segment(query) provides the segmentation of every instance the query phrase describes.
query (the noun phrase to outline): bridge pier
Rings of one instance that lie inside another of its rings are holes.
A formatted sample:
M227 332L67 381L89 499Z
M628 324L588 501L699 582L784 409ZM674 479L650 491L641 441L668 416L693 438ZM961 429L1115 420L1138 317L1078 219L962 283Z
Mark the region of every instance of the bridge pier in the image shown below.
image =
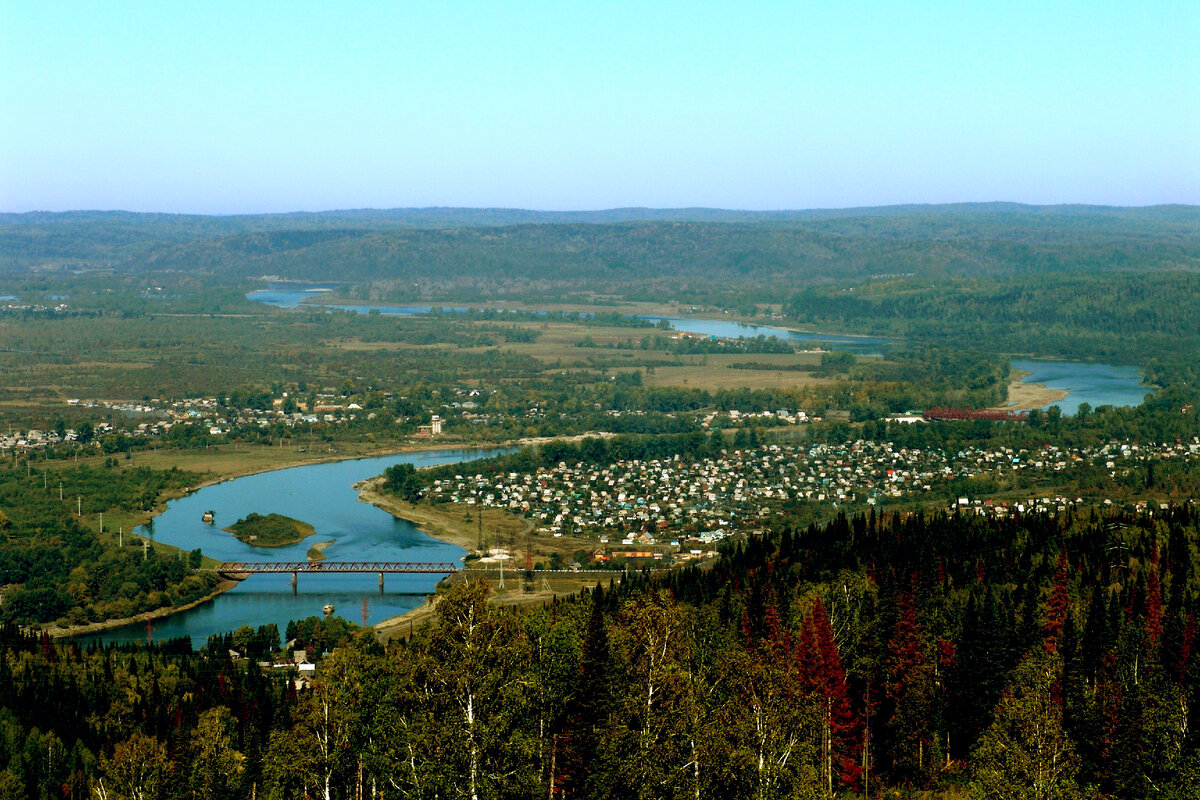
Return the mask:
M381 596L384 592L384 572L380 571L378 574L378 581L379 589Z
M296 570L291 573L291 579L290 581L292 592L294 595L298 593L298 574Z

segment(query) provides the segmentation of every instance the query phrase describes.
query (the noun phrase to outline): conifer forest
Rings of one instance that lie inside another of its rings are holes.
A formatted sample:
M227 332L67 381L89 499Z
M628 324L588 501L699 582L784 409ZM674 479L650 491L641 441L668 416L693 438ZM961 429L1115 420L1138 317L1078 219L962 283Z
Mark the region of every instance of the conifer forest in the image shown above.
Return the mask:
M485 581L460 582L440 598L436 622L387 647L336 617L294 624L286 635L328 653L307 689L229 654L233 639L217 637L200 653L181 641L139 648L65 646L9 626L0 645L0 796L8 798L576 798L780 798L784 797L1191 798L1200 794L1200 734L1193 717L1200 698L1195 559L1200 523L1194 507L1183 506L1155 511L1016 516L1005 519L918 513L838 517L826 525L792 526L784 519L772 533L730 547L711 568L637 575L522 613L490 605ZM236 642L246 653L279 646L277 630Z

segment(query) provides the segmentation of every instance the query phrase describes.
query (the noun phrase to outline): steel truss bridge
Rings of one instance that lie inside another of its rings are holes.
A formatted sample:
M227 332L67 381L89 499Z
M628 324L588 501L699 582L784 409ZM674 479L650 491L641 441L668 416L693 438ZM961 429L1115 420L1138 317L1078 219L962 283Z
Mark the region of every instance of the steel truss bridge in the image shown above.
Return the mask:
M477 574L493 574L501 570L499 563L493 568L467 567L455 562L440 562L305 561L301 562L224 562L209 570L231 580L243 580L254 574L289 574L294 588L300 573L317 574L378 573L381 591L384 583L384 575L389 573L449 574L454 573ZM594 574L615 576L622 573L615 570L539 569L530 571L538 573L549 573ZM527 571L511 564L510 569L515 574Z
M453 562L376 562L362 561L354 562L305 561L301 562L224 562L211 570L226 575L244 575L264 573L447 573L461 571L461 565Z

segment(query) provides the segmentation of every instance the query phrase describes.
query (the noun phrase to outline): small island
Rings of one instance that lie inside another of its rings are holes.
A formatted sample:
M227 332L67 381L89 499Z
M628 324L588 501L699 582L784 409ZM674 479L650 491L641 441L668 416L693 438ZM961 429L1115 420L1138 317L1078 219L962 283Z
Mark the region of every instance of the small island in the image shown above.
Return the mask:
M307 523L276 513L261 515L253 512L246 517L225 528L241 541L254 546L269 547L279 547L297 543L316 532L314 528Z

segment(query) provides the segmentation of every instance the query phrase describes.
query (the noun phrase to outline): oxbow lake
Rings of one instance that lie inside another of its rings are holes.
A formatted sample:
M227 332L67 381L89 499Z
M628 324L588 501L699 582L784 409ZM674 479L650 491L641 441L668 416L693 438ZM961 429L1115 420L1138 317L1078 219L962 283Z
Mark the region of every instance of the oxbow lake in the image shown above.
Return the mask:
M1012 359L1012 368L1032 373L1023 380L1067 391L1067 396L1057 404L1066 414L1074 414L1082 402L1094 408L1103 405L1139 405L1153 389L1142 384L1142 374L1136 367L1118 366L1094 362L1051 360ZM817 346L854 352L861 355L877 355L890 341L884 338L850 336L796 331L778 327L699 318L643 316L650 321L657 322L665 319L673 329L684 332L726 338L769 336L797 343L806 347ZM304 302L338 287L330 284L290 285L249 292L248 299L285 309L293 309L305 305L364 313L376 309L383 315L410 316L431 313L431 306L347 305L327 305ZM448 311L466 311L469 307L438 307Z
M508 450L451 449L322 463L261 473L214 484L170 503L149 529L139 528L135 532L188 551L200 547L205 555L224 561L305 561L307 549L317 542L334 541L325 551L326 560L456 562L466 551L423 534L413 525L360 500L353 485L399 463L412 463L418 467L489 457ZM204 645L208 636L248 625L254 627L275 622L282 635L288 621L321 614L324 604L333 603L339 616L360 623L363 598L368 601L368 622L372 625L423 604L442 576L430 574L388 574L381 594L376 573L362 574L300 575L295 595L288 574L256 574L206 604L155 622L151 635L156 639L189 636L196 647ZM298 544L275 548L252 547L221 529L253 512L283 514L312 524L317 533ZM75 638L83 645L95 639L111 642L144 641L148 633L144 623ZM215 524L206 524L201 517L210 509L215 512Z

